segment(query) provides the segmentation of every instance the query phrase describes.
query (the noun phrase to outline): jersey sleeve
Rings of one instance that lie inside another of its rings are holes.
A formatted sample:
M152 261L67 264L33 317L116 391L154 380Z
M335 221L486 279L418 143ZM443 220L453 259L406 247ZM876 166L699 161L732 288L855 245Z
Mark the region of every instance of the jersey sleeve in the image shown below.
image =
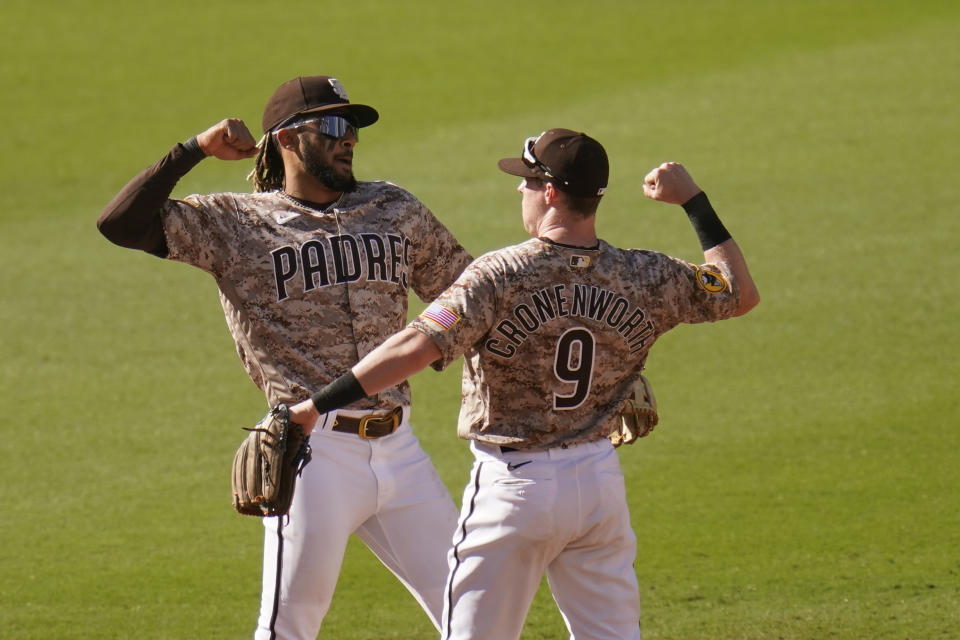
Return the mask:
M160 257L167 256L161 216L163 208L178 180L206 157L193 140L193 143L177 144L163 158L134 177L106 206L97 221L98 228L102 234L117 245L134 249L139 249Z
M421 300L428 301L433 299L450 286L473 259L451 233L434 215L427 207L417 201L416 205L419 213L412 259L413 272L410 284L413 290Z
M659 279L662 310L671 315L675 323L693 323L711 322L733 317L738 306L739 293L735 282L722 266L708 264L698 265L679 259L659 254L658 266L653 272L655 278Z
M167 258L196 266L217 277L221 276L233 257L231 248L236 246L240 215L238 204L230 194L212 194L208 195L191 195L182 200L167 200L161 215L165 239L168 250Z
M483 256L470 264L454 283L432 302L419 316L408 325L431 338L441 352L441 358L432 364L434 369L442 370L473 347L489 330L497 315L502 296L502 279L497 273L494 261L488 256Z

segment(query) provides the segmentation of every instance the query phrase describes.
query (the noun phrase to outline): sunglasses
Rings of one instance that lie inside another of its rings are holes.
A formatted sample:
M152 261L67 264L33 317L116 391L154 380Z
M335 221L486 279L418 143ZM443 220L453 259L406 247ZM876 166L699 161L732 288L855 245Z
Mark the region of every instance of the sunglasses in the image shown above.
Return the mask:
M561 183L565 186L569 186L569 182L555 176L548 166L536 157L534 150L535 145L543 134L538 135L540 136L529 137L525 140L522 155L522 160L528 167L542 171L550 179Z
M316 117L310 117L301 120L295 119L290 123L282 126L278 129L287 129L291 128L298 129L311 125L316 125L318 132L335 139L339 139L352 132L355 139L359 139L359 133L357 128L346 118L342 116L333 114Z

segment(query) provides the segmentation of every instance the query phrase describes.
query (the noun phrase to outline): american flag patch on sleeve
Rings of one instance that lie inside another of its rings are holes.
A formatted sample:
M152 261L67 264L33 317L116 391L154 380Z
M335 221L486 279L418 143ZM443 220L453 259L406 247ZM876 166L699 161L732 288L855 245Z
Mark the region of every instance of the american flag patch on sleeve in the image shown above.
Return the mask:
M437 303L431 303L429 307L420 314L420 317L430 320L442 327L444 330L448 330L454 326L460 319L459 315L453 311Z

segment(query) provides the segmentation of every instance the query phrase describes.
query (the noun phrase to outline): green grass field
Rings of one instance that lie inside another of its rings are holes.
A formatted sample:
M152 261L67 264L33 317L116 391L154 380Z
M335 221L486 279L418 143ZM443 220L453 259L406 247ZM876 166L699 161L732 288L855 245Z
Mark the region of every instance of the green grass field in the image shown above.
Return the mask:
M604 142L612 161L611 185L597 221L601 236L619 245L652 248L697 261L699 246L681 211L642 199L641 177L662 160L681 160L705 189L746 254L764 300L754 312L735 321L674 330L655 347L647 367L660 403L661 424L649 439L621 451L639 546L638 563L645 640L960 639L960 420L956 274L959 255L960 5L939 0L586 2L249 2L4 1L0 7L0 74L6 149L0 157L0 247L4 268L0 314L0 394L4 416L0 450L8 498L0 522L0 638L250 638L259 602L261 526L229 507L229 467L245 426L263 414L264 399L243 373L223 321L212 280L198 271L109 245L94 228L100 209L129 178L182 140L227 116L242 117L258 131L262 105L276 86L296 74L336 74L355 100L378 107L382 121L364 132L355 167L360 179L390 179L418 194L475 254L524 239L515 180L496 171L496 159L516 153L523 138L554 126L582 129ZM361 544L352 545L321 638L416 639L436 636L413 600ZM455 435L459 370L416 377L414 427L458 502L470 455ZM249 164L206 161L182 181L175 194L245 189ZM523 640L567 637L549 593L542 589L528 618Z

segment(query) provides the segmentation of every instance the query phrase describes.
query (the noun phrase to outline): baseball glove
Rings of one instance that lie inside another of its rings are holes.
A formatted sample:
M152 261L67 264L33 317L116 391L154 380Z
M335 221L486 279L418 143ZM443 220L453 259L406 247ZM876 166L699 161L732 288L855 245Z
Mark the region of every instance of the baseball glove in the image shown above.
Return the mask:
M618 428L608 436L615 448L623 444L632 444L637 438L641 438L649 434L658 423L658 418L656 401L650 382L642 374L634 387L633 393L621 410L618 416Z
M311 458L309 437L305 435L301 426L290 421L289 407L280 403L270 411L252 428L244 428L250 433L241 444L235 455L232 470L233 506L241 514L259 516L285 515L289 510L297 478Z

